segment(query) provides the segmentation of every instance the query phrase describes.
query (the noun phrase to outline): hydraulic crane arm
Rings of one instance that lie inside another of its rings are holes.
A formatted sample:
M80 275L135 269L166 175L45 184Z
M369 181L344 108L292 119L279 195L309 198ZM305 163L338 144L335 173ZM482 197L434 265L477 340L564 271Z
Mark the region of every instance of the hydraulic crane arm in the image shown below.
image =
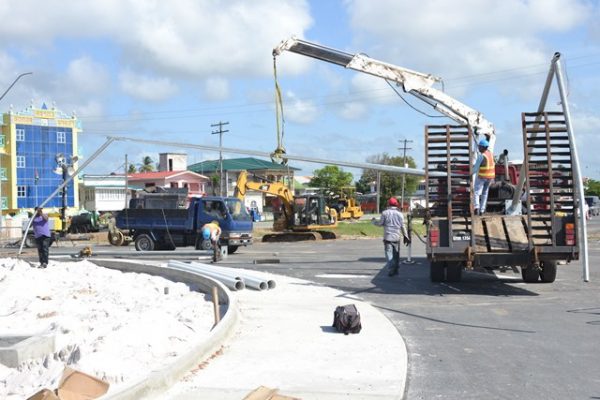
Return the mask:
M243 201L247 190L252 190L276 196L282 201L282 203L287 217L293 215L293 208L294 198L293 194L288 187L279 182L269 183L263 183L248 181L247 171L241 171L238 177L234 194L234 196Z
M467 124L472 126L478 135L489 135L492 149L495 141L494 126L478 111L462 103L433 87L433 83L440 82L441 78L408 69L373 59L363 54L352 54L323 46L303 40L293 37L283 41L273 49L273 57L279 56L284 50L328 62L395 82L403 88L404 92L409 93L430 105L436 110L461 124Z

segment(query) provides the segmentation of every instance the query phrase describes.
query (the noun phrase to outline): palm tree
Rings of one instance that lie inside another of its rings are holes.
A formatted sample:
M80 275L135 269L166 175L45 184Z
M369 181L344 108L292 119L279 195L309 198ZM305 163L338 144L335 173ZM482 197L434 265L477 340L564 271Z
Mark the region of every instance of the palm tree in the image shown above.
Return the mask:
M150 172L154 171L154 162L150 156L145 156L144 158L143 156L142 164L139 168L139 172Z
M128 171L129 174L132 174L137 172L137 168L136 168L135 164L129 164Z

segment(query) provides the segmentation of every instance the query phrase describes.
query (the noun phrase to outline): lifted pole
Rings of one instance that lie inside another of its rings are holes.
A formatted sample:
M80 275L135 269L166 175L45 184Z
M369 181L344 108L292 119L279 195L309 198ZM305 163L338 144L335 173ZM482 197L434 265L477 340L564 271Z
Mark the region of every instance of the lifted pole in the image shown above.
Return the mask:
M555 53L556 60L555 65L556 76L561 100L561 104L565 118L565 122L567 127L567 132L569 136L570 149L572 154L572 158L574 177L574 181L578 196L578 203L579 217L581 229L581 246L580 253L582 254L583 274L583 280L589 283L589 267L588 252L587 229L587 222L583 211L585 202L584 190L580 168L578 155L573 127L571 121L570 111L568 105L568 100L565 88L563 82L560 60L560 53ZM577 214L573 217L577 218ZM578 212L574 210L576 214Z
M115 139L113 138L108 138L106 142L76 170L64 180L62 184L57 187L54 192L50 195L40 204L37 206L42 208L51 200L72 181L77 174L85 168L107 148ZM35 213L30 219L24 233L17 256L20 256L22 252L26 237L31 226L33 220L35 216Z

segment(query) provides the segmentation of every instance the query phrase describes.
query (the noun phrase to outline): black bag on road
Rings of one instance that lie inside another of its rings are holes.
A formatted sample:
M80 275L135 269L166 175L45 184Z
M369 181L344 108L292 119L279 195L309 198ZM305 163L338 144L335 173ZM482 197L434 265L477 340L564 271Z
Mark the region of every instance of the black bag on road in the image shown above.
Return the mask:
M336 328L336 330L346 335L349 333L359 333L362 328L360 314L354 304L348 304L350 305L340 306L336 307L334 314L334 320L332 326Z

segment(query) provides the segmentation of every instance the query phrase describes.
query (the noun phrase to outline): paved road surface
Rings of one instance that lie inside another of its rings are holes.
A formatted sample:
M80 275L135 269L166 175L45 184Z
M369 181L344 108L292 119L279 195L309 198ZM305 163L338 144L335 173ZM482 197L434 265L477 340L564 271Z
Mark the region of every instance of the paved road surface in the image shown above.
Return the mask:
M600 399L600 268L600 243L594 238L590 243L591 282L583 284L580 262L560 267L555 284L523 284L518 273L510 271L494 275L471 272L464 275L463 283L448 284L430 283L423 246L417 243L413 251L417 264L403 266L398 277L390 278L380 272L383 261L383 246L379 240L346 240L281 244L259 244L242 250L226 259L229 265L268 271L310 280L361 296L384 312L405 338L410 353L406 399ZM152 258L197 257L197 253L184 250L175 252L159 252L152 254ZM600 232L600 217L590 221L590 232ZM129 249L119 249L121 256L141 255ZM114 248L98 248L97 253L109 251L114 253ZM261 264L269 260L278 260L279 263Z

